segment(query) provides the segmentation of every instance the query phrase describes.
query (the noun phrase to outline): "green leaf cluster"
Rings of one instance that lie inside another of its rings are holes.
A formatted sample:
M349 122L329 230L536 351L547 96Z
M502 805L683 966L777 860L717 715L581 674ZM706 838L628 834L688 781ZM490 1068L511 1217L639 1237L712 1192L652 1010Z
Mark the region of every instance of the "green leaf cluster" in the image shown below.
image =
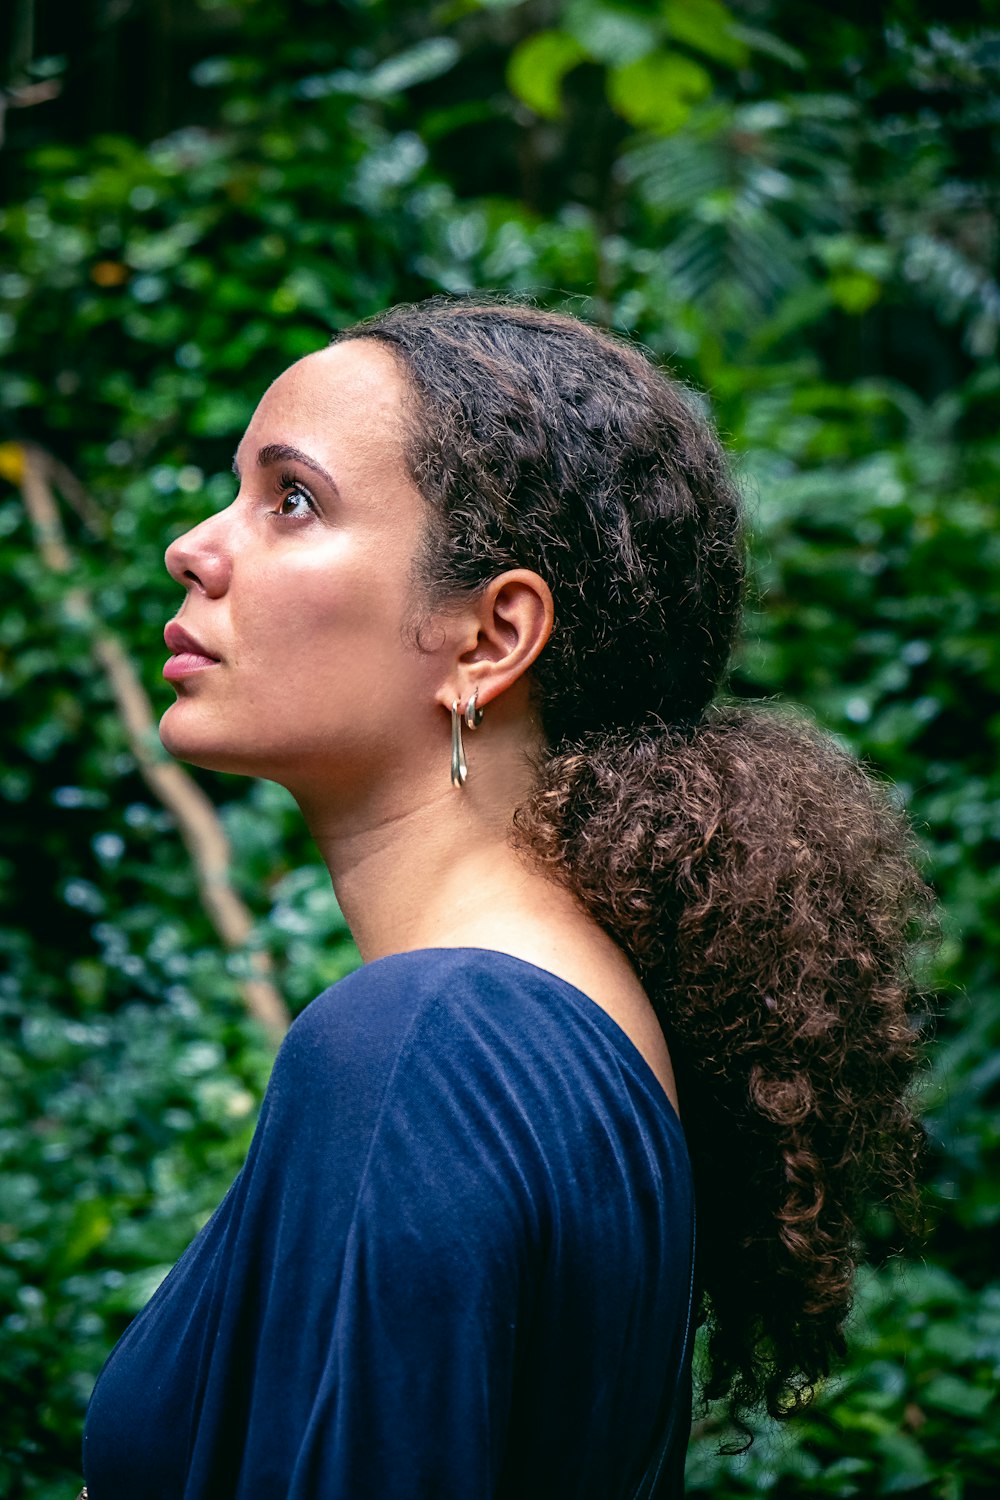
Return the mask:
M670 134L686 123L693 106L711 94L713 81L707 62L739 67L748 60L750 49L745 28L739 28L731 11L719 0L665 0L659 5L608 3L604 0L571 0L561 9L560 26L538 31L521 40L510 55L506 78L513 93L540 117L557 118L562 112L562 83L570 72L585 62L606 67L606 97L614 112L633 127Z

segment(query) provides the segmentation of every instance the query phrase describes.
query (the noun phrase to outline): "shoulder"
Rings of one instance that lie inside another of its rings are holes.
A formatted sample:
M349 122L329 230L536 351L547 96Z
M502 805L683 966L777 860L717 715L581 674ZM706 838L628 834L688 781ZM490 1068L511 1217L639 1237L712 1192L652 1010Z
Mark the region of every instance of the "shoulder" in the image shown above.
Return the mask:
M440 948L399 953L363 965L313 1000L295 1020L278 1055L281 1067L307 1071L356 1057L369 1063L405 1059L433 1043L441 1056L456 1048L465 1060L505 1042L510 1048L528 1043L527 1014L540 1008L547 982L558 984L554 977L501 953L478 949Z
M464 1083L487 1094L531 1096L532 1107L543 1116L550 1105L580 1104L582 1095L600 1097L601 1113L640 1095L654 1116L662 1114L666 1097L649 1067L617 1023L597 1003L563 978L513 955L490 949L464 947L423 949L395 954L366 964L317 997L296 1019L280 1051L275 1074L295 1073L301 1081L352 1068L393 1075L397 1085L409 1078L450 1075L454 1086Z
M329 1139L356 1125L381 1143L410 1141L413 1152L445 1152L451 1160L468 1148L527 1170L566 1146L569 1121L579 1132L591 1116L605 1118L621 1094L620 1059L602 1031L603 1012L555 976L511 956L491 950L464 948L408 951L368 963L319 996L297 1017L277 1057L269 1090L268 1110L288 1122L309 1116L311 1132L324 1129Z
M539 1160L590 1150L594 1139L625 1133L680 1145L680 1129L661 1087L631 1042L605 1011L566 980L519 958L490 949L452 948L409 951L369 963L317 997L295 1021L277 1058L269 1092L300 1116L307 1100L317 1116L366 1119L376 1129L394 1119L416 1140L425 1132L453 1142L465 1134L519 1158Z
M517 1016L525 1001L519 975L469 950L422 950L375 961L348 975L309 1004L293 1024L277 1057L262 1116L262 1139L270 1157L280 1157L282 1174L306 1172L305 1199L330 1193L330 1174L336 1191L349 1194L357 1223L378 1225L378 1238L417 1223L424 1254L442 1242L496 1240L498 1251L522 1242L548 1189L536 1106L526 1096L537 1085L538 1070L524 1065L522 1055L529 1028Z
M599 1212L593 1189L600 1182L601 1213L615 1213L638 1185L658 1202L669 1177L684 1178L683 1137L650 1073L616 1025L596 1003L554 974L502 952L468 948L420 950L370 962L316 998L294 1022L277 1058L261 1119L261 1147L282 1177L295 1172L303 1183L303 1202L330 1191L329 1176L361 1216L384 1225L388 1203L394 1220L420 1224L420 1237L437 1244L436 1234L496 1235L499 1246L534 1238L554 1214L586 1216Z
M485 1100L497 1110L507 1110L514 1096L532 1085L530 1058L550 1045L530 1016L544 1010L544 974L503 954L473 949L423 949L394 955L364 965L315 998L294 1021L276 1059L268 1092L271 1107L289 1106L298 1114L306 1105L322 1113L373 1113L381 1103L418 1112L479 1109Z

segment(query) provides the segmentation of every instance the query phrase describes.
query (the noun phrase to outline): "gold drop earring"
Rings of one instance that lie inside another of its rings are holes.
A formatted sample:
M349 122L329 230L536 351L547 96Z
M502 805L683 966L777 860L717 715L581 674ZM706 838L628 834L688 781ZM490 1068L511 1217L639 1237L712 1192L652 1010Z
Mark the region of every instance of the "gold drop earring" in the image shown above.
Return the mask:
M462 726L463 716L466 726L471 730L478 728L483 718L484 711L476 706L478 687L472 691L463 715L459 709L459 699L454 700L451 707L451 782L454 787L459 788L465 784L468 773L463 741Z

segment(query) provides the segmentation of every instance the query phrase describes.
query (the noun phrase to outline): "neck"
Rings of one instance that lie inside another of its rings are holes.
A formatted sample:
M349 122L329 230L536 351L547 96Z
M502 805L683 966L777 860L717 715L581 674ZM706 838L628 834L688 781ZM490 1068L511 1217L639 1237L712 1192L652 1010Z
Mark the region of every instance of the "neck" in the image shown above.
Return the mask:
M450 787L446 758L431 779L413 778L394 786L383 780L366 795L295 794L331 877L336 897L364 961L415 948L443 946L510 947L510 933L546 922L569 901L566 893L525 861L509 843L514 809L529 793L533 776L522 743L513 742L507 753L495 743L490 757L470 755L469 781L461 789Z
M511 954L559 976L594 998L634 1037L676 1103L668 1060L662 1063L663 1038L628 956L562 886L515 849L510 839L514 809L529 795L534 777L520 737L509 755L470 755L469 781L460 790L449 787L446 763L437 766L433 783L410 782L391 788L383 773L366 800L356 785L339 796L296 796L332 878L337 898L365 963L396 953L428 948L483 948Z

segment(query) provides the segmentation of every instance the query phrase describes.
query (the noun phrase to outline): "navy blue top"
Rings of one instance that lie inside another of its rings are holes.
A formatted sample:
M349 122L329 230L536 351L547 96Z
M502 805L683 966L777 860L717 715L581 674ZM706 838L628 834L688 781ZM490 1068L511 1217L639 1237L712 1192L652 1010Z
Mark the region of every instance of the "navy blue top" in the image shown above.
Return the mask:
M630 1494L651 1454L681 1371L678 1434L670 1455L668 1493L678 1495L690 1422L689 1340L685 1334L694 1217L690 1168L680 1121L650 1067L614 1020L578 988L529 963L489 949L423 949L371 962L323 993L294 1022L278 1054L246 1163L215 1213L117 1344L97 1381L87 1416L83 1466L91 1500L502 1500L609 1500Z

